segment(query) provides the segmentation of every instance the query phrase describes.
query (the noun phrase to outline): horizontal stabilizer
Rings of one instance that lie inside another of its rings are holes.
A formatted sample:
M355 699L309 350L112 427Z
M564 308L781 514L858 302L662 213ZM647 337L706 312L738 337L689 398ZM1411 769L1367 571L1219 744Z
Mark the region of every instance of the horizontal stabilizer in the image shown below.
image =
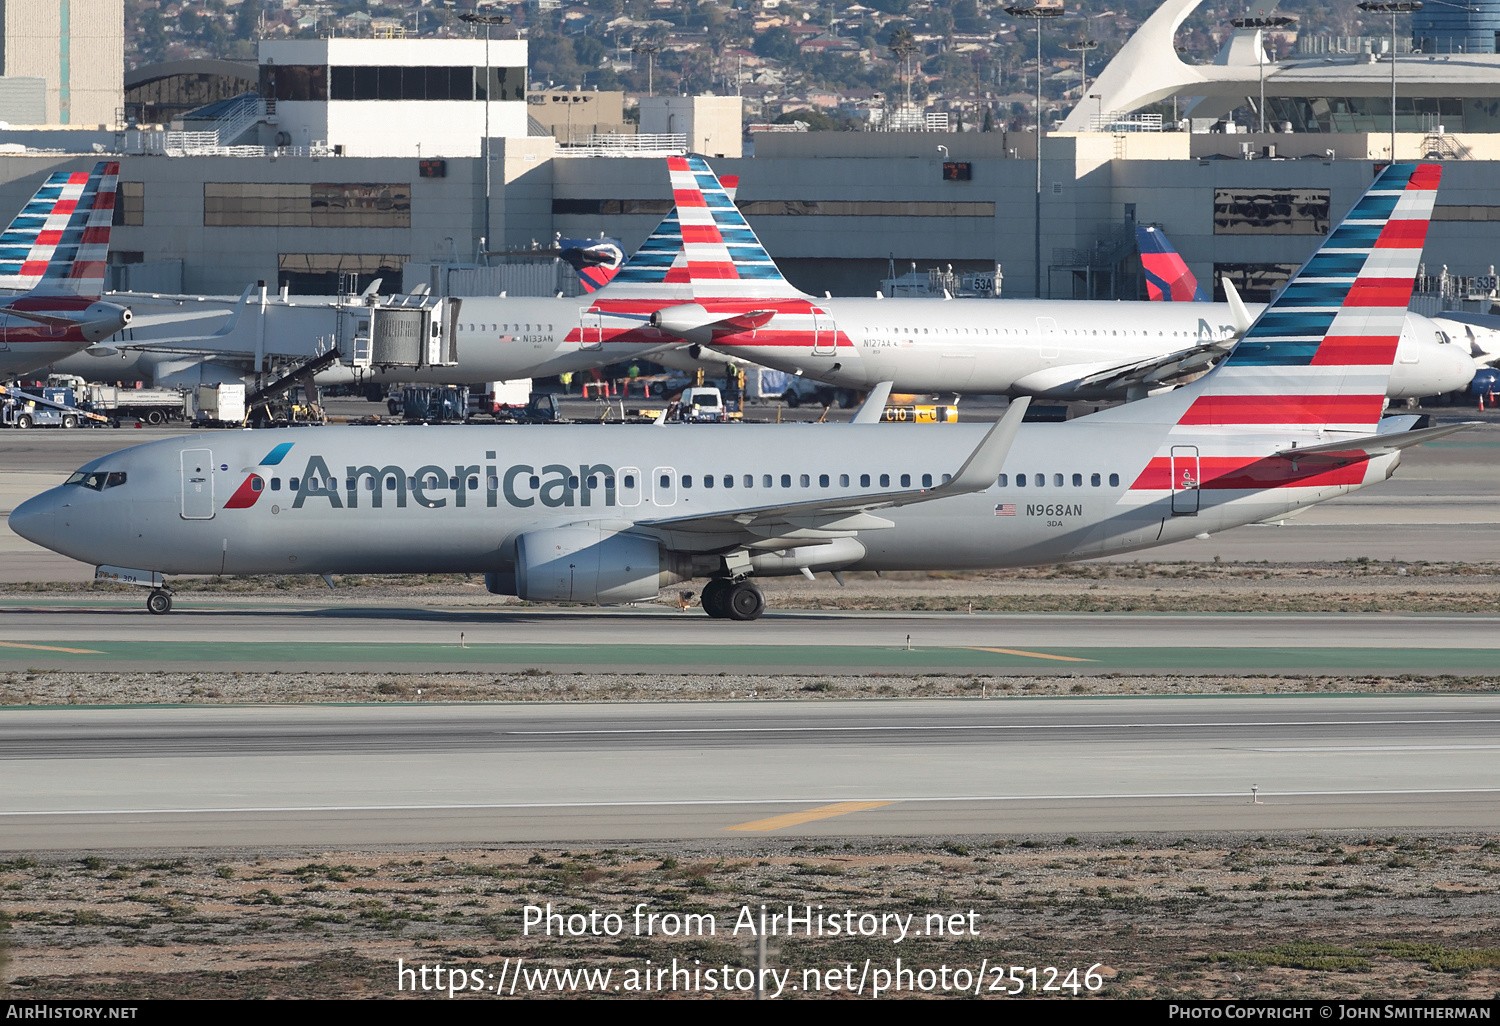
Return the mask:
M1345 463L1373 458L1425 443L1478 425L1482 422L1464 422L1458 424L1387 434L1378 434L1312 446L1296 447L1279 451L1273 457L1300 462Z

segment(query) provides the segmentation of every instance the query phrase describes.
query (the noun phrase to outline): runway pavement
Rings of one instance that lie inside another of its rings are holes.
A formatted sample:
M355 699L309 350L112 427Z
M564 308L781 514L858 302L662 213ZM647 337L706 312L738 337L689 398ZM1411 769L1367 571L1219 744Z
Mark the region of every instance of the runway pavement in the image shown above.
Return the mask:
M1500 823L1500 696L888 701L884 702L180 708L0 710L0 759L8 785L0 795L0 845L9 850L291 844L365 845L724 837L760 834L831 835L1321 829L1495 829Z
M1490 673L1500 664L1500 617L1471 614L1007 614L836 612L777 612L751 623L711 620L695 609L682 614L650 607L609 609L421 608L256 603L249 606L186 596L170 616L154 617L136 603L112 597L102 600L0 602L0 668L317 670L334 671L466 669L641 672L844 673L1011 672L1048 673L1178 672Z

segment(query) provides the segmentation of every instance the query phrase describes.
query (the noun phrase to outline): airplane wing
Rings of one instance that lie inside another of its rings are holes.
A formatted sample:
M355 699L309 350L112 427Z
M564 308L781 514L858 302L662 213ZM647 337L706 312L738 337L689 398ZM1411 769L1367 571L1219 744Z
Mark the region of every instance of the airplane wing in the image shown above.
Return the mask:
M72 327L76 327L85 322L71 318L19 310L12 307L0 308L0 314L26 320L59 330L65 330Z
M1230 338L1202 344L1170 353L1112 366L1081 378L1072 384L1079 388L1121 390L1139 386L1170 385L1189 375L1199 374L1209 369L1231 350L1237 338Z
M1014 400L1000 420L995 423L957 471L944 483L928 488L835 497L804 502L749 507L706 514L637 521L631 532L654 535L679 551L707 551L752 542L814 542L853 536L863 530L876 530L894 526L892 522L875 515L873 511L916 504L984 490L993 485L1018 432L1030 402L1029 396Z

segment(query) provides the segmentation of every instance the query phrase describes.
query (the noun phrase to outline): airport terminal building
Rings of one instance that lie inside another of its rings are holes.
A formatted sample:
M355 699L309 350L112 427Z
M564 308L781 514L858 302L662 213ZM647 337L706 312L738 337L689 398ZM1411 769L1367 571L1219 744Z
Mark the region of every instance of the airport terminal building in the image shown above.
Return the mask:
M870 296L893 269L951 263L955 270L1002 270L1004 297L1137 298L1133 224L1159 224L1202 282L1230 274L1248 299L1265 299L1308 254L1390 155L1389 122L1359 131L1228 132L1148 131L1119 118L1104 130L1064 131L1043 138L1038 193L1035 133L821 132L757 134L752 157L739 154L732 97L686 97L662 106L662 125L641 135L570 133L571 144L527 112L541 109L525 88L526 41L440 40L325 40L263 43L259 66L237 72L257 88L166 126L52 133L39 143L53 152L0 152L0 202L16 210L48 173L92 167L98 149L123 153L112 262L139 270L116 280L137 290L235 295L257 280L313 295L334 292L341 281L383 279L382 292L399 290L407 264L484 263L491 254L548 246L555 237L614 236L632 251L673 206L662 154L690 149L708 154L716 172L741 176L736 202L791 280L809 292ZM1432 274L1485 275L1499 261L1493 233L1500 217L1492 186L1500 172L1500 133L1405 129L1398 119L1397 156L1444 159L1446 173L1425 255ZM1500 69L1488 79L1486 104L1500 104ZM1434 95L1453 83L1440 78L1422 87Z

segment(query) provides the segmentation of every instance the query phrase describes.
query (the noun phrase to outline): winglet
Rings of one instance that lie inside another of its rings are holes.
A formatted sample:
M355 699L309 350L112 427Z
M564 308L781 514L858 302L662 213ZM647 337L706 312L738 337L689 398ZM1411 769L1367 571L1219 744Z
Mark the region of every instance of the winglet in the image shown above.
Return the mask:
M893 381L882 381L875 385L860 408L856 413L851 422L855 424L870 424L879 423L893 387Z
M1236 337L1242 336L1249 328L1254 320L1249 313L1236 288L1228 277L1224 276L1220 280L1224 290L1234 323Z
M946 494L953 494L982 491L993 484L1005 462L1031 401L1031 396L1022 396L1012 401L1005 413L990 430L955 475L936 490Z

